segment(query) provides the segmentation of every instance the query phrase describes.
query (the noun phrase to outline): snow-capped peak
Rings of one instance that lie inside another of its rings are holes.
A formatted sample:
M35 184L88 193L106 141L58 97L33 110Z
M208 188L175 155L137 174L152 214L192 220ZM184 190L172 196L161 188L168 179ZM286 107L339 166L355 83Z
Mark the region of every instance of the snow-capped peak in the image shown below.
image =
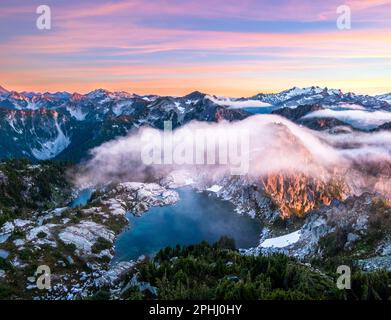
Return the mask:
M68 92L65 91L61 92L57 92L53 93L47 92L42 95L44 96L57 99L69 99L71 96L72 95Z
M293 87L293 88L286 91L285 92L287 95L292 96L304 95L311 94L319 94L323 92L325 90L319 87L309 87L303 88Z
M302 88L294 87L288 90L282 92L279 94L284 94L293 97L295 96L308 95L326 94L331 95L341 95L342 91L338 89L328 89L327 87L323 88L322 88L318 86L311 86L313 87L308 87Z
M129 93L125 91L120 91L118 92L114 92L114 95L119 98L124 99L129 99L137 97L138 96L132 93Z
M258 100L241 98L239 99L230 98L226 97L206 96L206 98L216 104L233 108L250 108L269 107L272 106L268 103Z
M378 99L384 101L390 104L391 104L391 93L386 93L388 94L385 94L381 95L375 97Z
M111 94L111 92L107 90L101 88L90 92L86 95L88 98L93 99L102 98L107 96Z

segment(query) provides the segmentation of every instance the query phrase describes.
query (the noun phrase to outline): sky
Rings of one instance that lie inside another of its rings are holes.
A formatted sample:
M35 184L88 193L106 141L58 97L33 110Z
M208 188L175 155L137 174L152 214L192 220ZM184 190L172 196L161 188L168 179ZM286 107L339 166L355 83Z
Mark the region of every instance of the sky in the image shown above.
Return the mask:
M391 0L149 0L0 0L0 85L8 89L20 91L64 91L85 93L98 88L142 94L183 95L196 90L212 94L237 97L284 90L294 86L303 87L315 85L367 94L378 94L391 92ZM51 30L40 30L36 27L37 7L44 4L51 8ZM336 9L342 5L348 5L351 11L351 29L339 30L336 23L339 16Z

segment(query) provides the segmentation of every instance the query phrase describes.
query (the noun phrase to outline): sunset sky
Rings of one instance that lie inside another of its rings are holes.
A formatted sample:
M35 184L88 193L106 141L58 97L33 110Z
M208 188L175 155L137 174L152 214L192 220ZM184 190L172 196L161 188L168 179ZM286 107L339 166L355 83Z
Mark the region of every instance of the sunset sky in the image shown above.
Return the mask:
M0 0L0 85L9 89L21 91L66 91L83 93L99 88L143 94L150 93L173 95L181 95L196 90L218 95L248 96L261 92L276 92L295 86L302 87L316 85L361 93L376 94L391 92L391 0L227 0L57 0ZM49 5L52 11L52 30L38 30L36 26L36 8L42 4ZM340 30L336 27L337 7L344 4L349 5L352 11L352 30Z

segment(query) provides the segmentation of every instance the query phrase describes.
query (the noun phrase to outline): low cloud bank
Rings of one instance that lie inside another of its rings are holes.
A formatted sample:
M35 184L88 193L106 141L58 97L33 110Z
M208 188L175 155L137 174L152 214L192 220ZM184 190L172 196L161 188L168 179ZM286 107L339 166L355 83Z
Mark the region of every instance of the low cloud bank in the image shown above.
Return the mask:
M238 168L247 169L243 174L256 178L282 172L299 172L324 179L327 174L348 172L353 165L357 168L357 163L374 163L378 162L391 164L391 132L363 133L351 133L335 135L314 131L297 125L284 118L274 115L258 115L236 122L222 122L216 123L192 122L169 133L150 128L144 128L130 132L127 136L105 143L91 151L92 158L75 175L76 184L80 187L103 184L113 181L152 181L165 176L175 170L186 170L195 174L200 170L212 177L217 174L231 175ZM167 149L167 137L171 143L168 150L177 156L165 162L164 153ZM205 148L208 144L214 148L217 144L217 149ZM160 163L153 161L161 159ZM232 159L226 156L233 155Z
M391 112L383 111L372 111L374 112L359 110L336 110L327 109L311 112L302 118L335 118L351 125L354 127L361 129L373 129L388 122L391 122Z

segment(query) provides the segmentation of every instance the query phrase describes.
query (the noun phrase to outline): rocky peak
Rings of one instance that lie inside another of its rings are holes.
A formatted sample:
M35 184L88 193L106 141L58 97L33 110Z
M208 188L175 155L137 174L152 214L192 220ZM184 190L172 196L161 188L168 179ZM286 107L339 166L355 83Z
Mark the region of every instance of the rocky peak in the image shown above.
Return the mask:
M70 98L71 103L72 102L76 102L84 100L85 96L84 96L80 94L75 92L75 93L72 94Z
M184 96L183 99L192 100L201 100L207 95L198 91L195 91L189 94Z
M98 89L93 91L92 91L87 94L86 96L91 99L93 99L102 98L107 96L111 94L111 92L105 89Z
M273 111L272 113L275 114L280 115L290 120L295 121L312 112L325 109L323 107L317 104L313 104L315 105L302 105L295 108L283 107L285 108L278 109Z

